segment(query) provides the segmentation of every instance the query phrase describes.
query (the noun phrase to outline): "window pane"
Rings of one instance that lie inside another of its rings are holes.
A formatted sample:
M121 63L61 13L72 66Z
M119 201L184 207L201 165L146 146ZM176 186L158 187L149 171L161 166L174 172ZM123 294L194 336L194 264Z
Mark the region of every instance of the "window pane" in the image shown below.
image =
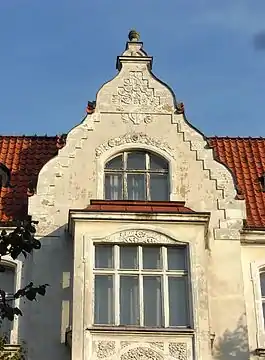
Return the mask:
M263 318L263 326L265 326L265 302L262 302L262 306Z
M265 297L265 272L261 272L260 275L261 292L262 297Z
M138 276L121 276L120 279L120 325L140 325L139 304L139 291Z
M169 322L170 326L188 326L188 305L187 294L186 277L168 277L169 300Z
M6 293L13 294L15 290L15 272L13 268L6 266L4 272L0 272L0 288L5 290Z
M113 246L103 245L99 245L95 246L95 268L113 268Z
M122 200L122 174L105 174L105 199L114 200Z
M152 154L150 154L150 169L153 170L168 170L168 165L167 161L162 158Z
M146 198L146 190L145 175L143 174L128 174L127 177L127 186L128 196L128 200L145 200Z
M186 248L184 247L169 247L168 250L168 270L186 270L187 266L186 265Z
M94 310L94 318L95 324L114 324L114 302L113 281L113 277L108 275L95 275L95 287Z
M146 167L146 156L144 152L131 152L133 153L128 153L127 162L127 169L132 169L136 170L145 169Z
M157 247L150 246L146 247L143 247L143 268L146 269L160 269L161 267L161 247Z
M120 246L120 268L123 269L137 269L138 267L138 250L137 246Z
M120 155L118 156L106 163L105 168L108 169L123 169L123 166L122 155Z
M162 303L161 282L161 278L157 277L145 276L143 281L144 299L144 326L162 326Z
M169 200L169 193L168 178L168 174L150 174L150 192L151 200L154 201L165 201Z

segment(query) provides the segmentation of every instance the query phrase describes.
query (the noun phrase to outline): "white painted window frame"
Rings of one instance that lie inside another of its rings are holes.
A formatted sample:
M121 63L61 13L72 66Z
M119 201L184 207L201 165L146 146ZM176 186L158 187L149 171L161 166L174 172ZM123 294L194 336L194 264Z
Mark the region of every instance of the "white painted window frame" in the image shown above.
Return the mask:
M256 330L257 334L257 344L258 348L265 348L265 326L263 317L262 300L261 290L260 277L260 271L265 268L265 259L262 261L255 261L250 264L251 278L253 286L254 305L255 309Z
M147 201L151 201L151 175L154 174L167 175L164 179L167 185L168 191L168 198L163 201L169 201L170 195L169 167L169 163L165 158L160 155L149 151L144 149L132 149L117 153L106 161L104 168L104 198L106 198L105 191L106 187L105 180L106 175L122 174L122 182L121 186L122 200L128 200L128 187L127 176L131 174L140 174L145 176L145 199L140 200ZM145 169L127 169L128 158L128 154L137 153L137 152L144 153L145 157ZM160 169L152 170L150 167L152 154L164 161L167 166L167 169ZM122 169L105 168L107 164L119 156L123 157L122 158ZM105 200L111 200L110 198Z
M13 260L10 255L6 256L1 257L1 265L12 268L14 272L15 279L14 280L15 285L14 289L14 293L16 293L22 286L22 261L20 260ZM10 344L17 344L18 342L18 334L19 320L19 316L15 316L12 326L10 337ZM14 306L19 307L20 303L20 299L16 299L15 301L14 299ZM10 297L10 294L7 295Z
M186 326L170 326L169 296L168 289L168 279L170 276L177 277L186 277L186 286L189 287L189 273L188 269L178 270L167 270L167 249L172 247L172 245L169 246L165 245L160 245L162 258L162 265L161 269L143 270L143 247L147 247L147 244L135 244L138 248L138 265L139 265L138 269L132 270L119 269L119 246L127 246L123 243L120 244L104 243L104 245L114 245L113 259L114 269L95 269L95 245L101 245L99 241L93 244L93 294L95 294L95 290L94 288L96 275L114 275L114 287L115 293L119 293L120 283L120 275L139 275L139 287L140 297L139 301L140 325L133 325L136 327L149 327L144 324L144 311L143 288L143 276L161 276L162 280L161 285L161 292L163 293L162 310L162 319L163 319L161 328L187 328L191 327L191 307L189 289L186 289L187 309L188 320L189 324ZM120 326L120 309L119 296L114 296L114 322L113 326ZM181 246L186 248L186 263L189 264L188 253L189 255L187 245ZM93 310L93 323L94 321L94 308ZM108 326L111 324L101 325L104 326Z
M164 181L166 182L168 190L168 198L164 201L169 201L170 194L169 187L169 165L167 160L161 156L152 152L141 149L133 149L131 150L123 151L116 154L109 159L106 163L107 164L116 158L120 156L122 157L122 169L104 168L104 199L105 197L105 186L106 188L105 179L106 175L110 175L121 174L122 176L122 189L121 187L122 199L119 200L128 200L128 187L127 176L137 174L144 175L145 181L145 199L140 200L151 201L151 175L157 175L155 174L166 175ZM145 169L127 169L128 159L128 154L136 153L138 152L143 153L145 157ZM167 165L167 169L160 169L152 170L150 167L152 154L158 157ZM105 200L111 200L110 198Z

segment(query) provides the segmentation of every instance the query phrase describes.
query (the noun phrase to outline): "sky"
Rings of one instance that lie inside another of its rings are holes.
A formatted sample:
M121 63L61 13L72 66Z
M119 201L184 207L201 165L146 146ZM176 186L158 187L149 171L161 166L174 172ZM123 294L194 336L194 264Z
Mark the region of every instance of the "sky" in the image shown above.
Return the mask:
M154 58L153 71L156 76L172 88L178 101L184 101L187 119L207 136L242 136L265 137L265 0L162 0L130 0L0 0L0 135L53 135L66 133L84 118L87 101L95 100L98 89L116 74L116 57L124 51L129 30L133 28L140 32L145 51Z

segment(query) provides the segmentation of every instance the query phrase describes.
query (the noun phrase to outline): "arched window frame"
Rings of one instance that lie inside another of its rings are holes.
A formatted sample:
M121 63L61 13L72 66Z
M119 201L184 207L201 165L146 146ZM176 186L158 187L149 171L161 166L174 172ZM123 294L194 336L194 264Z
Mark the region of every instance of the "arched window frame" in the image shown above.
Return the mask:
M10 255L6 256L1 257L1 265L8 267L12 269L14 274L14 285L15 283L14 289L14 293L18 291L22 286L22 261L20 260L13 260ZM10 333L10 344L17 344L18 338L18 334L19 318L17 315L14 319ZM20 299L16 299L14 302L14 306L20 307Z
M125 149L107 158L104 164L104 181L103 179L104 187L104 198L107 200L129 200L160 201L169 201L171 192L170 189L170 162L163 156L147 149L137 148L132 149ZM116 174L119 179L118 190L120 193L118 198L113 199L106 194L106 177ZM152 190L152 181L155 181L155 177L159 178L160 176L163 182L165 195L161 199L157 199L151 194ZM142 175L142 191L143 195L138 196L139 198L133 196L133 190L130 191L129 186L129 179L130 175L132 180ZM128 167L130 156L136 154L144 154L144 167L139 166L139 168L135 167ZM121 168L107 168L108 164L112 161L121 157ZM161 163L161 166L153 167L152 162L152 161L156 160Z

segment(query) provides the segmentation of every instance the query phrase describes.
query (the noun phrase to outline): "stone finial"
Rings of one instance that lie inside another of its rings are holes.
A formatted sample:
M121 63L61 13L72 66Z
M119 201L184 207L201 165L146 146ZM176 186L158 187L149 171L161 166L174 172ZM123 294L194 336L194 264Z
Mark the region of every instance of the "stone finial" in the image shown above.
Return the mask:
M66 142L67 134L60 134L62 135L58 135L56 141L56 146L58 150L62 149L65 146Z
M184 103L182 102L180 102L176 104L176 113L179 114L183 114L185 110L184 105Z
M132 42L138 42L140 38L140 34L135 30L131 30L128 35L129 41Z
M96 105L96 101L88 101L88 103L86 109L86 113L88 114L92 114L95 110Z

